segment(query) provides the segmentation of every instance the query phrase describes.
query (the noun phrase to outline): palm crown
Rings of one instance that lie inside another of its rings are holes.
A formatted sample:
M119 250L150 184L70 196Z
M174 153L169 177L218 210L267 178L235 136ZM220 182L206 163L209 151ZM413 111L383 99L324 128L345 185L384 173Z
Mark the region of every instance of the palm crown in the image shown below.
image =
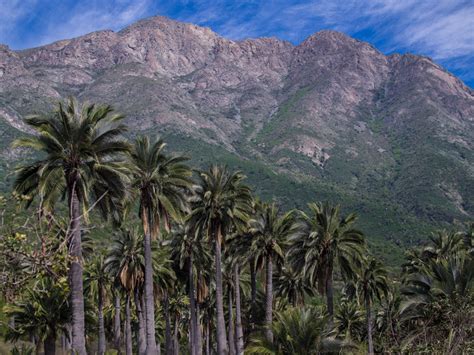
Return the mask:
M356 214L351 214L344 218L340 217L340 206L332 206L327 203L309 203L310 214L302 212L299 227L300 232L291 240L292 244L289 253L294 268L303 272L312 284L317 284L320 292L327 295L328 310L331 315L333 314L332 284L333 272L336 264L340 267L343 276L348 277L354 275L354 264L361 260L365 247L365 241L362 233L352 227L356 220Z
M119 155L128 151L129 145L120 137L126 130L125 126L119 123L123 116L114 113L110 106L100 106L92 104L85 104L80 107L75 100L71 99L66 103L60 103L55 111L50 116L32 116L26 119L26 123L36 131L37 135L18 139L13 145L27 147L43 153L42 159L19 168L14 186L17 192L27 195L39 195L42 209L52 210L56 201L62 198L74 188L86 213L88 208L91 195L95 199L104 212L113 212L113 203L119 201L126 190L123 179L126 169Z
M151 235L154 239L157 234L161 221L166 229L169 229L170 219L181 219L182 212L187 210L187 200L184 192L191 187L192 183L191 178L191 170L183 163L188 159L180 156L169 156L163 153L166 145L160 138L153 142L147 137L137 137L131 151L131 167L133 178L131 186L134 190L139 192L140 203L139 214L140 218L145 218L145 213L150 229Z

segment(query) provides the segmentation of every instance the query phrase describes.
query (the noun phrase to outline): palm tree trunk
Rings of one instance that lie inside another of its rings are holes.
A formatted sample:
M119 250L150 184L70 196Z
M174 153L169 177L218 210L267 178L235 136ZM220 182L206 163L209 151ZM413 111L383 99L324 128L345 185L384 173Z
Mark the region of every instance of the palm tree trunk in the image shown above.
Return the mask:
M210 321L209 317L207 317L206 322L206 331L205 348L205 355L210 355Z
M67 343L66 336L67 335L63 334L61 336L61 347L62 353L65 353L67 350L67 345L66 345Z
M145 301L146 323L146 353L149 355L157 355L157 347L155 337L155 318L154 311L155 313L153 287L153 272L151 250L151 238L149 220L150 222L149 214L150 212L147 208L143 208L142 215L144 234L144 243L145 265Z
M229 350L229 354L231 355L235 355L235 342L234 335L235 333L233 315L233 303L232 290L230 286L228 288L228 334Z
M69 273L69 279L71 292L72 314L72 347L78 355L86 355L85 336L85 318L84 307L83 284L83 273L81 235L81 223L80 218L81 214L80 203L76 190L76 182L73 182L72 187L69 192L69 213L70 221L68 238L69 244L68 248L71 259L71 263Z
M326 280L326 288L327 308L330 319L332 322L334 311L334 305L333 284L333 274L332 269L331 267L328 273L329 274Z
M235 292L236 314L236 351L237 355L244 355L243 348L244 350L243 331L242 325L241 308L240 284L240 275L239 266L237 263L234 267L234 274Z
M251 325L251 331L253 331L255 327L256 319L255 320L256 310L256 298L257 292L256 273L255 264L255 260L252 256L249 261L250 266L251 288L251 313L250 317Z
M196 300L194 286L193 263L193 257L192 252L188 260L188 270L189 288L190 310L190 329L189 327L190 333L190 351L191 355L201 354L201 351L198 346L197 335L198 322L197 321Z
M265 313L265 337L267 338L268 342L273 343L273 333L271 328L272 324L273 296L273 268L272 257L270 254L267 258L266 273L266 290Z
M138 348L138 355L146 355L146 337L145 326L146 328L144 313L143 315L142 301L139 293L140 293L138 286L134 292L134 300L135 302L138 321L138 334L137 338Z
M44 344L44 354L47 355L55 355L56 351L56 332L55 330L51 330L51 331L47 338L45 339Z
M202 355L202 350L203 352L202 345L202 336L200 320L200 309L199 302L196 297L196 332L195 330L196 338L196 346L197 352L196 350L196 355Z
M216 296L217 318L217 353L220 355L228 354L228 349L226 336L225 331L225 323L223 305L222 273L221 264L221 258L220 227L218 227L218 231L215 237L215 262Z
M179 333L178 334L179 328L179 320L177 316L175 316L174 319L174 325L173 344L173 355L179 355L180 351L179 350L179 337L178 339Z
M367 299L365 303L366 303L366 317L367 327L368 347L368 354L370 355L374 354L373 340L372 337L372 323L371 308L370 299Z
M131 293L127 292L126 299L125 311L126 315L125 326L125 333L126 351L126 355L132 355L132 341L131 322L130 301L130 294Z
M171 325L169 307L169 299L168 294L165 290L164 292L163 299L163 308L165 320L165 351L167 355L172 355L173 353L173 346L171 330Z
M98 354L100 355L104 355L106 346L105 341L104 315L103 312L103 286L100 281L98 287L98 317L99 329L98 350Z
M114 306L115 310L114 319L114 346L118 353L119 355L121 352L121 315L120 317L121 308L120 295L118 289L116 289L115 292Z
M72 349L72 345L71 341L72 337L72 331L71 326L69 323L67 326L67 333L68 335L66 339L66 349L70 352Z

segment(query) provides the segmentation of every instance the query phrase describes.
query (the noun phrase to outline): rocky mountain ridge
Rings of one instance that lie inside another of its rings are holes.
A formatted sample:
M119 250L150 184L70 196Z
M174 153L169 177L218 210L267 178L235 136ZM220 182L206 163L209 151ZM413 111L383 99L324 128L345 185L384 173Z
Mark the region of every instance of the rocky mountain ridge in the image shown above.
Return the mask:
M335 199L364 197L376 204L368 209L401 208L425 221L473 218L474 211L474 92L458 79L428 58L409 54L385 55L369 44L334 31L320 31L298 45L274 38L264 38L233 41L221 37L209 29L160 17L154 17L137 22L118 32L101 31L35 48L19 51L0 46L0 118L6 142L13 136L10 129L23 129L20 117L31 112L46 110L61 97L73 95L85 100L110 103L126 115L132 130L154 132L175 137L177 146L186 139L215 148L220 147L240 161L256 161L272 171L297 181L316 185L318 191L333 191L326 197Z

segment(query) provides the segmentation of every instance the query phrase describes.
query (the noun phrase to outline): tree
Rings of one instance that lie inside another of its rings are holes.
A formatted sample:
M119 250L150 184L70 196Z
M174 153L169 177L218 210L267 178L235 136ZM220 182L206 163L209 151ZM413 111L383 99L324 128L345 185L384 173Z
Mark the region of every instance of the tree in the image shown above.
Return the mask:
M6 306L4 310L8 317L14 317L15 321L14 326L7 329L6 339L15 341L24 336L36 336L40 341L44 343L44 349L45 355L54 355L56 352L56 342L58 333L61 332L67 334L67 325L71 319L71 309L68 297L68 290L67 283L65 278L55 281L49 278L45 277L37 282L32 288L28 289L22 299L12 305Z
M373 337L373 330L372 307L375 299L380 299L388 294L389 290L386 277L386 271L382 264L377 260L373 258L370 258L359 271L357 277L356 290L359 300L365 305L368 346L368 354L374 354Z
M297 231L296 225L294 222L293 212L289 212L280 216L279 208L273 203L271 204L263 204L257 211L256 215L250 222L250 230L253 235L251 247L251 253L254 257L257 265L266 265L266 288L265 311L265 333L268 341L272 342L272 330L271 326L272 322L273 304L273 263L280 264L284 261L284 246L288 239L294 237Z
M132 339L130 321L131 323L130 312L130 300L135 291L140 288L144 281L144 256L142 243L142 239L135 229L130 231L124 229L117 232L108 253L105 263L105 271L112 276L125 292L126 297L125 301L126 311L126 334L125 332L127 354L131 354L132 350ZM135 298L138 309L139 305L139 299Z
M105 268L105 259L103 255L100 255L92 261L90 268L86 268L86 282L87 280L86 289L89 285L90 294L97 294L97 302L98 328L98 354L101 355L105 354L106 346L104 318L104 312L105 290L110 281L110 275Z
M448 257L427 262L420 271L411 275L406 279L402 289L404 299L400 308L401 317L411 334L404 346L408 347L423 342L424 349L436 353L463 353L474 333L472 327L474 320L472 310L474 306L474 260L467 252L455 253Z
M190 349L191 355L198 355L202 354L202 338L199 317L199 302L197 293L199 280L198 275L202 273L205 268L212 263L211 255L202 242L201 238L195 233L195 229L188 222L184 225L177 225L172 229L171 238L171 245L173 258L179 269L185 272L185 279L188 285L188 292L190 303L190 322L189 326L190 332Z
M422 258L425 260L437 259L449 256L463 248L463 234L460 232L449 232L442 230L433 233L429 238L431 243L422 249Z
M343 350L347 350L351 348L350 344L335 339L330 336L330 330L328 326L328 317L316 309L310 308L288 308L287 310L276 314L276 320L272 325L272 332L274 335L274 339L271 343L266 337L255 337L247 348L247 353L254 354L302 355L306 354L339 353Z
M288 301L293 307L300 306L304 305L305 301L305 297L308 295L313 295L312 289L310 285L307 280L301 272L297 272L290 266L292 265L288 265L283 267L278 276L275 289L277 296Z
M229 293L233 290L235 302L235 351L237 355L240 355L244 353L244 331L242 321L241 273L241 269L249 259L250 239L248 231L248 225L245 225L242 231L237 231L229 238L226 250L226 256L228 267L230 268L231 276L227 275L227 281L229 289ZM232 306L231 306L230 301L233 295L229 294L229 315L231 315ZM229 324L229 336L232 327ZM254 307L252 301L251 308L251 312ZM231 343L230 338L228 343Z
M35 131L37 135L18 139L13 146L30 148L43 154L41 159L18 168L14 188L18 194L38 196L40 201L40 211L52 212L56 201L66 196L69 215L69 226L67 236L70 260L70 283L72 314L72 346L81 355L86 355L83 286L83 274L81 236L81 223L83 218L87 220L88 210L97 204L105 215L112 213L126 190L123 180L125 168L119 157L128 150L128 144L119 137L127 129L118 123L124 117L114 113L112 107L89 104L78 105L74 98L65 103L59 103L56 110L44 116L33 116L26 119L25 123ZM32 203L30 199L27 206ZM96 201L91 205L92 200Z
M365 247L365 240L361 232L353 228L356 218L356 214L351 214L344 218L340 218L340 207L319 203L309 203L310 214L301 213L302 218L299 224L300 231L291 241L292 245L290 249L289 254L294 269L303 271L313 285L318 285L319 292L326 295L328 312L331 319L334 311L333 290L333 274L336 264L340 268L343 276L347 278L354 274L354 266L360 264Z
M174 294L177 288L181 286L177 281L175 273L172 266L172 261L171 257L172 251L169 245L169 241L165 240L160 243L156 240L152 242L152 261L154 281L154 292L159 297L163 304L163 308L166 323L165 334L166 353L171 353L173 349L172 336L171 337L169 306L170 297Z
M225 329L223 302L222 275L222 248L226 235L236 226L245 224L248 218L251 198L250 189L242 183L244 176L239 172L231 173L224 167L212 166L208 171L199 173L199 184L196 190L196 199L193 210L189 219L190 223L197 228L198 232L208 237L214 244L215 260L216 303L217 311L217 352L220 354L225 354L229 351Z
M360 341L365 333L364 314L359 308L356 302L352 302L346 299L342 299L339 305L336 309L334 325L337 336L347 340L352 341L356 340Z
M191 170L183 163L187 158L169 156L164 154L165 143L159 139L151 143L148 137L138 137L135 142L130 155L131 168L133 176L132 187L139 195L139 217L141 218L144 234L145 268L145 297L147 354L155 355L157 351L155 336L153 281L151 246L151 240L157 239L161 227L169 228L170 219L180 219L182 211L187 210L187 201L185 191L191 187Z

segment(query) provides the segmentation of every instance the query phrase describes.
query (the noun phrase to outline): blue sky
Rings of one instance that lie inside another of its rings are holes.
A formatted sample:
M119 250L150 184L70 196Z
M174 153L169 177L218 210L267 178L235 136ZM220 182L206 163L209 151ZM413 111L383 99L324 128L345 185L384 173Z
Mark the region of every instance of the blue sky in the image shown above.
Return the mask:
M215 1L112 0L0 0L0 41L14 49L28 48L102 29L118 30L141 18L156 15L161 15L209 27L224 37L235 39L264 36L275 36L297 44L316 31L323 29L334 29L371 43L385 53L410 52L429 56L463 79L470 86L474 88L474 0L328 0L302 1L298 0L250 1Z

